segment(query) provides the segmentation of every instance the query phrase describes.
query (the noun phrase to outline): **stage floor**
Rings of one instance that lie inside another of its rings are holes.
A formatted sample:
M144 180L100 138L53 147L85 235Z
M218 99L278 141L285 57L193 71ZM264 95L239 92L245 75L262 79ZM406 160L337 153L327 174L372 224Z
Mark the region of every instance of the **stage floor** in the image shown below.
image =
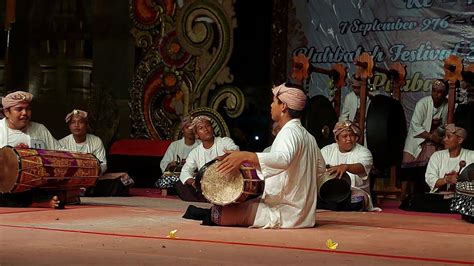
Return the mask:
M82 204L61 210L30 208L0 208L0 265L114 265L260 265L264 264L281 265L388 265L414 264L419 265L474 264L474 226L460 219L460 215L440 215L399 211L390 205L379 213L350 213L318 211L316 228L272 230L201 226L198 221L186 220L181 217L189 203L170 197L166 198L138 196L124 198L82 198ZM325 245L328 238L338 243L337 249L331 250ZM175 239L168 237L171 230L177 230ZM208 204L195 204L204 207ZM149 195L154 193L150 188Z

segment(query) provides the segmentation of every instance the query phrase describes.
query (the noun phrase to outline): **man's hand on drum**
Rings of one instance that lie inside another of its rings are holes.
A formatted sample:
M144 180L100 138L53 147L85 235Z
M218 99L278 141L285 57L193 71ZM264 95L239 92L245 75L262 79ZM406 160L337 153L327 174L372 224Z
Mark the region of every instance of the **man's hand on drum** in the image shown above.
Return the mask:
M450 173L446 173L444 177L447 184L456 184L457 182L458 176L457 172L452 172Z
M24 143L21 143L17 145L16 148L29 148L29 146L28 145Z
M348 165L346 164L340 164L342 165L333 166L327 169L326 171L330 174L336 174L337 179L338 178L341 178L345 172L346 173L348 170Z
M196 182L194 178L191 178L187 179L185 183L188 185L189 185L196 189L196 184L195 184Z
M239 171L240 167L244 162L248 162L253 165L258 164L258 159L255 153L251 152L241 151L233 151L227 150L225 151L226 155L221 161L220 159L221 162L217 168L218 171L224 174L228 174L234 172Z

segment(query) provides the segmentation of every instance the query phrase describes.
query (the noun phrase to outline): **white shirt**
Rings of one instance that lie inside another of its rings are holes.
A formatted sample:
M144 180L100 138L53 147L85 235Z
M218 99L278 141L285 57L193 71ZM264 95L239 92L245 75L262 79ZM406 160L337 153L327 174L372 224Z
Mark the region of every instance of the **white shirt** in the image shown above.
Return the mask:
M296 228L313 227L315 223L317 196L317 179L325 172L325 164L322 156L315 139L301 124L300 119L292 119L286 123L276 137L272 145L269 153L256 153L260 164L260 170L256 172L265 182L265 187L261 202L258 207L253 227L274 228Z
M436 192L437 188L434 187L438 179L444 178L445 174L452 172L459 172L459 162L463 160L466 162L466 166L474 162L474 151L465 149L461 149L461 151L458 157L451 158L449 155L449 150L445 149L433 153L429 160L425 175L425 180L428 185L431 189L431 192Z
M14 147L18 146L20 144L26 144L30 148L38 149L59 150L65 150L60 144L51 134L47 128L43 125L39 123L34 122L30 122L25 131L23 132L16 130L11 130L7 125L7 118L0 119L0 148L8 145Z
M69 151L74 152L85 153L89 153L95 155L100 162L101 171L102 175L107 169L107 165L106 152L102 140L98 137L94 135L90 134L86 134L86 138L85 142L81 143L76 143L76 142L72 134L70 134L59 141L64 148Z
M416 159L418 157L422 150L421 144L426 140L423 138L418 138L414 137L424 132L430 132L433 118L441 118L441 125L446 124L448 108L447 107L447 101L443 102L443 103L439 108L435 109L433 101L431 96L425 96L418 101L416 105L412 116L411 121L405 142L404 151L412 155Z
M214 144L208 149L204 148L202 142L195 148L190 152L182 169L180 175L180 179L183 184L189 179L194 177L194 173L207 163L217 157L225 154L224 150L239 150L239 148L233 141L233 140L227 137L214 137Z
M201 143L200 140L195 139L197 140L191 145L186 145L184 137L180 139L175 141L171 143L162 159L160 163L160 167L162 172L165 172L166 168L170 162L175 161L176 162L178 155L180 159L186 159L191 151Z
M345 96L343 104L341 113L339 119L339 121L345 121L347 120L354 121L357 110L359 108L360 104L360 98L352 91ZM371 101L369 97L367 97L366 106L366 115Z
M351 187L354 187L362 189L370 194L369 179L368 177L373 165L373 161L371 152L363 146L357 143L351 151L343 153L340 151L337 143L333 143L322 148L321 151L323 157L326 163L332 166L335 166L343 164L355 164L360 163L364 168L366 173L359 175L347 172L351 179Z

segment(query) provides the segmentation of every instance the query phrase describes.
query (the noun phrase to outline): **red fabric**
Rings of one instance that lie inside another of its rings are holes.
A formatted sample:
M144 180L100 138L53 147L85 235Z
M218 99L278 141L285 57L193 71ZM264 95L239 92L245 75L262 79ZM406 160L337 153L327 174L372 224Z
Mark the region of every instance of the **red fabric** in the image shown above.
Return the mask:
M123 139L113 143L110 149L109 154L114 155L124 155L147 156L152 156L163 157L168 147L172 141L168 140L157 140L135 139Z

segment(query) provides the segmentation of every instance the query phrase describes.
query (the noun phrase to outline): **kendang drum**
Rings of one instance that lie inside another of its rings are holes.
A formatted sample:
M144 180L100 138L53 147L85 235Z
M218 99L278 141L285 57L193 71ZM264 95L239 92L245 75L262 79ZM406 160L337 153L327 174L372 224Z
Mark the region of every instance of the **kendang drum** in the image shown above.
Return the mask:
M318 197L324 201L329 203L330 202L341 202L348 198L351 194L351 181L349 175L346 173L343 174L341 178L337 178L335 173L330 175L327 171L318 179L317 186L318 184Z
M455 195L451 203L451 210L460 213L464 219L471 223L474 223L474 181L466 181L464 182L460 182L456 183Z
M156 187L161 188L172 188L177 181L178 183L181 170L185 163L185 160L179 160L174 162L176 163L174 164L169 164L166 168L161 177L155 183Z
M7 146L0 149L0 193L13 193L26 191L33 188L50 189L71 189L94 186L100 174L100 163L94 155L82 153L76 153L61 151L28 149L22 148L14 148Z
M242 165L238 174L232 176L223 174L217 171L217 167L221 162L215 159L205 164L199 171L196 180L197 188L202 191L203 196L210 202L217 205L224 206L233 203L243 202L249 199L259 197L263 192L264 188L264 184L263 180L259 179L254 168L247 165Z

